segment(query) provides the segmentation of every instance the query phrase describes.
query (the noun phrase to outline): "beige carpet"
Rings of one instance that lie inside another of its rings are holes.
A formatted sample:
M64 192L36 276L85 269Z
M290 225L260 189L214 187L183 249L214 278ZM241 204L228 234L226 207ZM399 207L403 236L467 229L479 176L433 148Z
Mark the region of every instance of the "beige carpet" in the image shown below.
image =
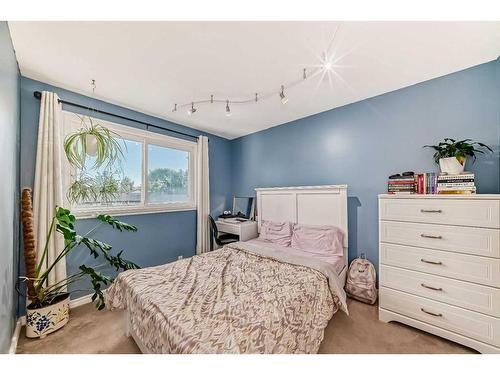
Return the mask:
M363 304L353 300L348 300L350 315L339 312L333 317L325 331L325 336L319 353L466 353L475 353L475 351L449 341L403 325L398 323L385 323L378 321L378 312L377 307ZM43 339L26 339L23 328L16 353L140 353L132 338L125 337L123 327L123 314L118 311L96 311L92 304L72 309L70 322L61 330L50 335Z

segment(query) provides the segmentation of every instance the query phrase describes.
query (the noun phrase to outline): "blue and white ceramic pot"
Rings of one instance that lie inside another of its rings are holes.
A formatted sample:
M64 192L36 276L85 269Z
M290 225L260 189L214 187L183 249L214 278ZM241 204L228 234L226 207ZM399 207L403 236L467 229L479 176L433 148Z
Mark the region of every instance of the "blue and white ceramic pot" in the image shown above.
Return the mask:
M27 308L26 323L26 336L29 338L43 338L48 334L56 331L64 326L69 320L69 304L70 298L69 293L65 293L58 297L53 304L45 307L37 308L33 308L29 305Z

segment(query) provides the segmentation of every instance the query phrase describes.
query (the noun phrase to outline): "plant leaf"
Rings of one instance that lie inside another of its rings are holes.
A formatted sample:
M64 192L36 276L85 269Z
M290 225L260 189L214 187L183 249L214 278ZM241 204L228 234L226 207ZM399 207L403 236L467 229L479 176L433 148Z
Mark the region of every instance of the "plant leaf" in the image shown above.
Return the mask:
M85 265L81 265L79 268L82 272L90 277L94 293L92 297L92 301L98 300L96 306L98 310L102 310L105 306L104 296L102 290L102 284L107 285L112 282L111 278L100 273L95 271L92 267L89 267Z
M113 217L109 215L102 215L102 214L97 216L97 220L99 220L110 225L114 228L119 230L120 231L124 231L122 230L135 232L137 231L137 227L118 220Z

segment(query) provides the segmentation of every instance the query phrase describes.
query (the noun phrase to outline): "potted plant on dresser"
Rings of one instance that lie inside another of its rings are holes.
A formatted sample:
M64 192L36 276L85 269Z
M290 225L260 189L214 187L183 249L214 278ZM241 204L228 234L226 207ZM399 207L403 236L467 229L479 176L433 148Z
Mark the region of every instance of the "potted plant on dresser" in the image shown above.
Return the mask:
M100 258L117 271L140 268L134 263L122 258L122 251L113 255L111 246L90 236L101 226L109 226L121 232L125 231L136 232L136 227L120 221L108 215L100 215L96 217L98 224L85 234L78 234L75 228L76 219L69 210L61 207L56 207L54 216L52 219L40 259L37 259L35 238L33 230L33 218L31 198L31 189L25 188L22 192L22 207L21 212L22 218L26 275L18 281L27 283L27 304L26 337L42 337L63 327L69 321L69 307L70 293L66 291L68 286L84 279L90 279L93 291L92 302L97 300L96 307L100 310L104 308L104 297L102 288L113 281L111 277L107 276L84 264L79 266L79 272L52 284L48 283L50 273L55 271L56 264L72 251L89 251L93 258ZM64 248L52 263L47 265L46 269L42 269L51 239L55 235L64 236Z
M436 145L427 145L423 148L431 148L436 151L433 156L435 161L440 167L441 173L454 175L462 173L464 170L467 157L472 157L475 162L476 158L476 154L483 154L487 152L492 152L492 149L488 146L480 142L476 142L470 139L465 139L460 141L450 138L444 138L444 142L440 142Z

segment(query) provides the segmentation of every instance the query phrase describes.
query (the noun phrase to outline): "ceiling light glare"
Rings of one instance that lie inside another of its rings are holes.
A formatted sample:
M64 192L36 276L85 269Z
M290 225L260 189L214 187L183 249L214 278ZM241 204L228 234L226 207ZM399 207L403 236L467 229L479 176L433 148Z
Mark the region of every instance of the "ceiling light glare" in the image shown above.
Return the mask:
M327 71L331 71L333 67L333 64L329 61L328 61L323 64L323 69Z

